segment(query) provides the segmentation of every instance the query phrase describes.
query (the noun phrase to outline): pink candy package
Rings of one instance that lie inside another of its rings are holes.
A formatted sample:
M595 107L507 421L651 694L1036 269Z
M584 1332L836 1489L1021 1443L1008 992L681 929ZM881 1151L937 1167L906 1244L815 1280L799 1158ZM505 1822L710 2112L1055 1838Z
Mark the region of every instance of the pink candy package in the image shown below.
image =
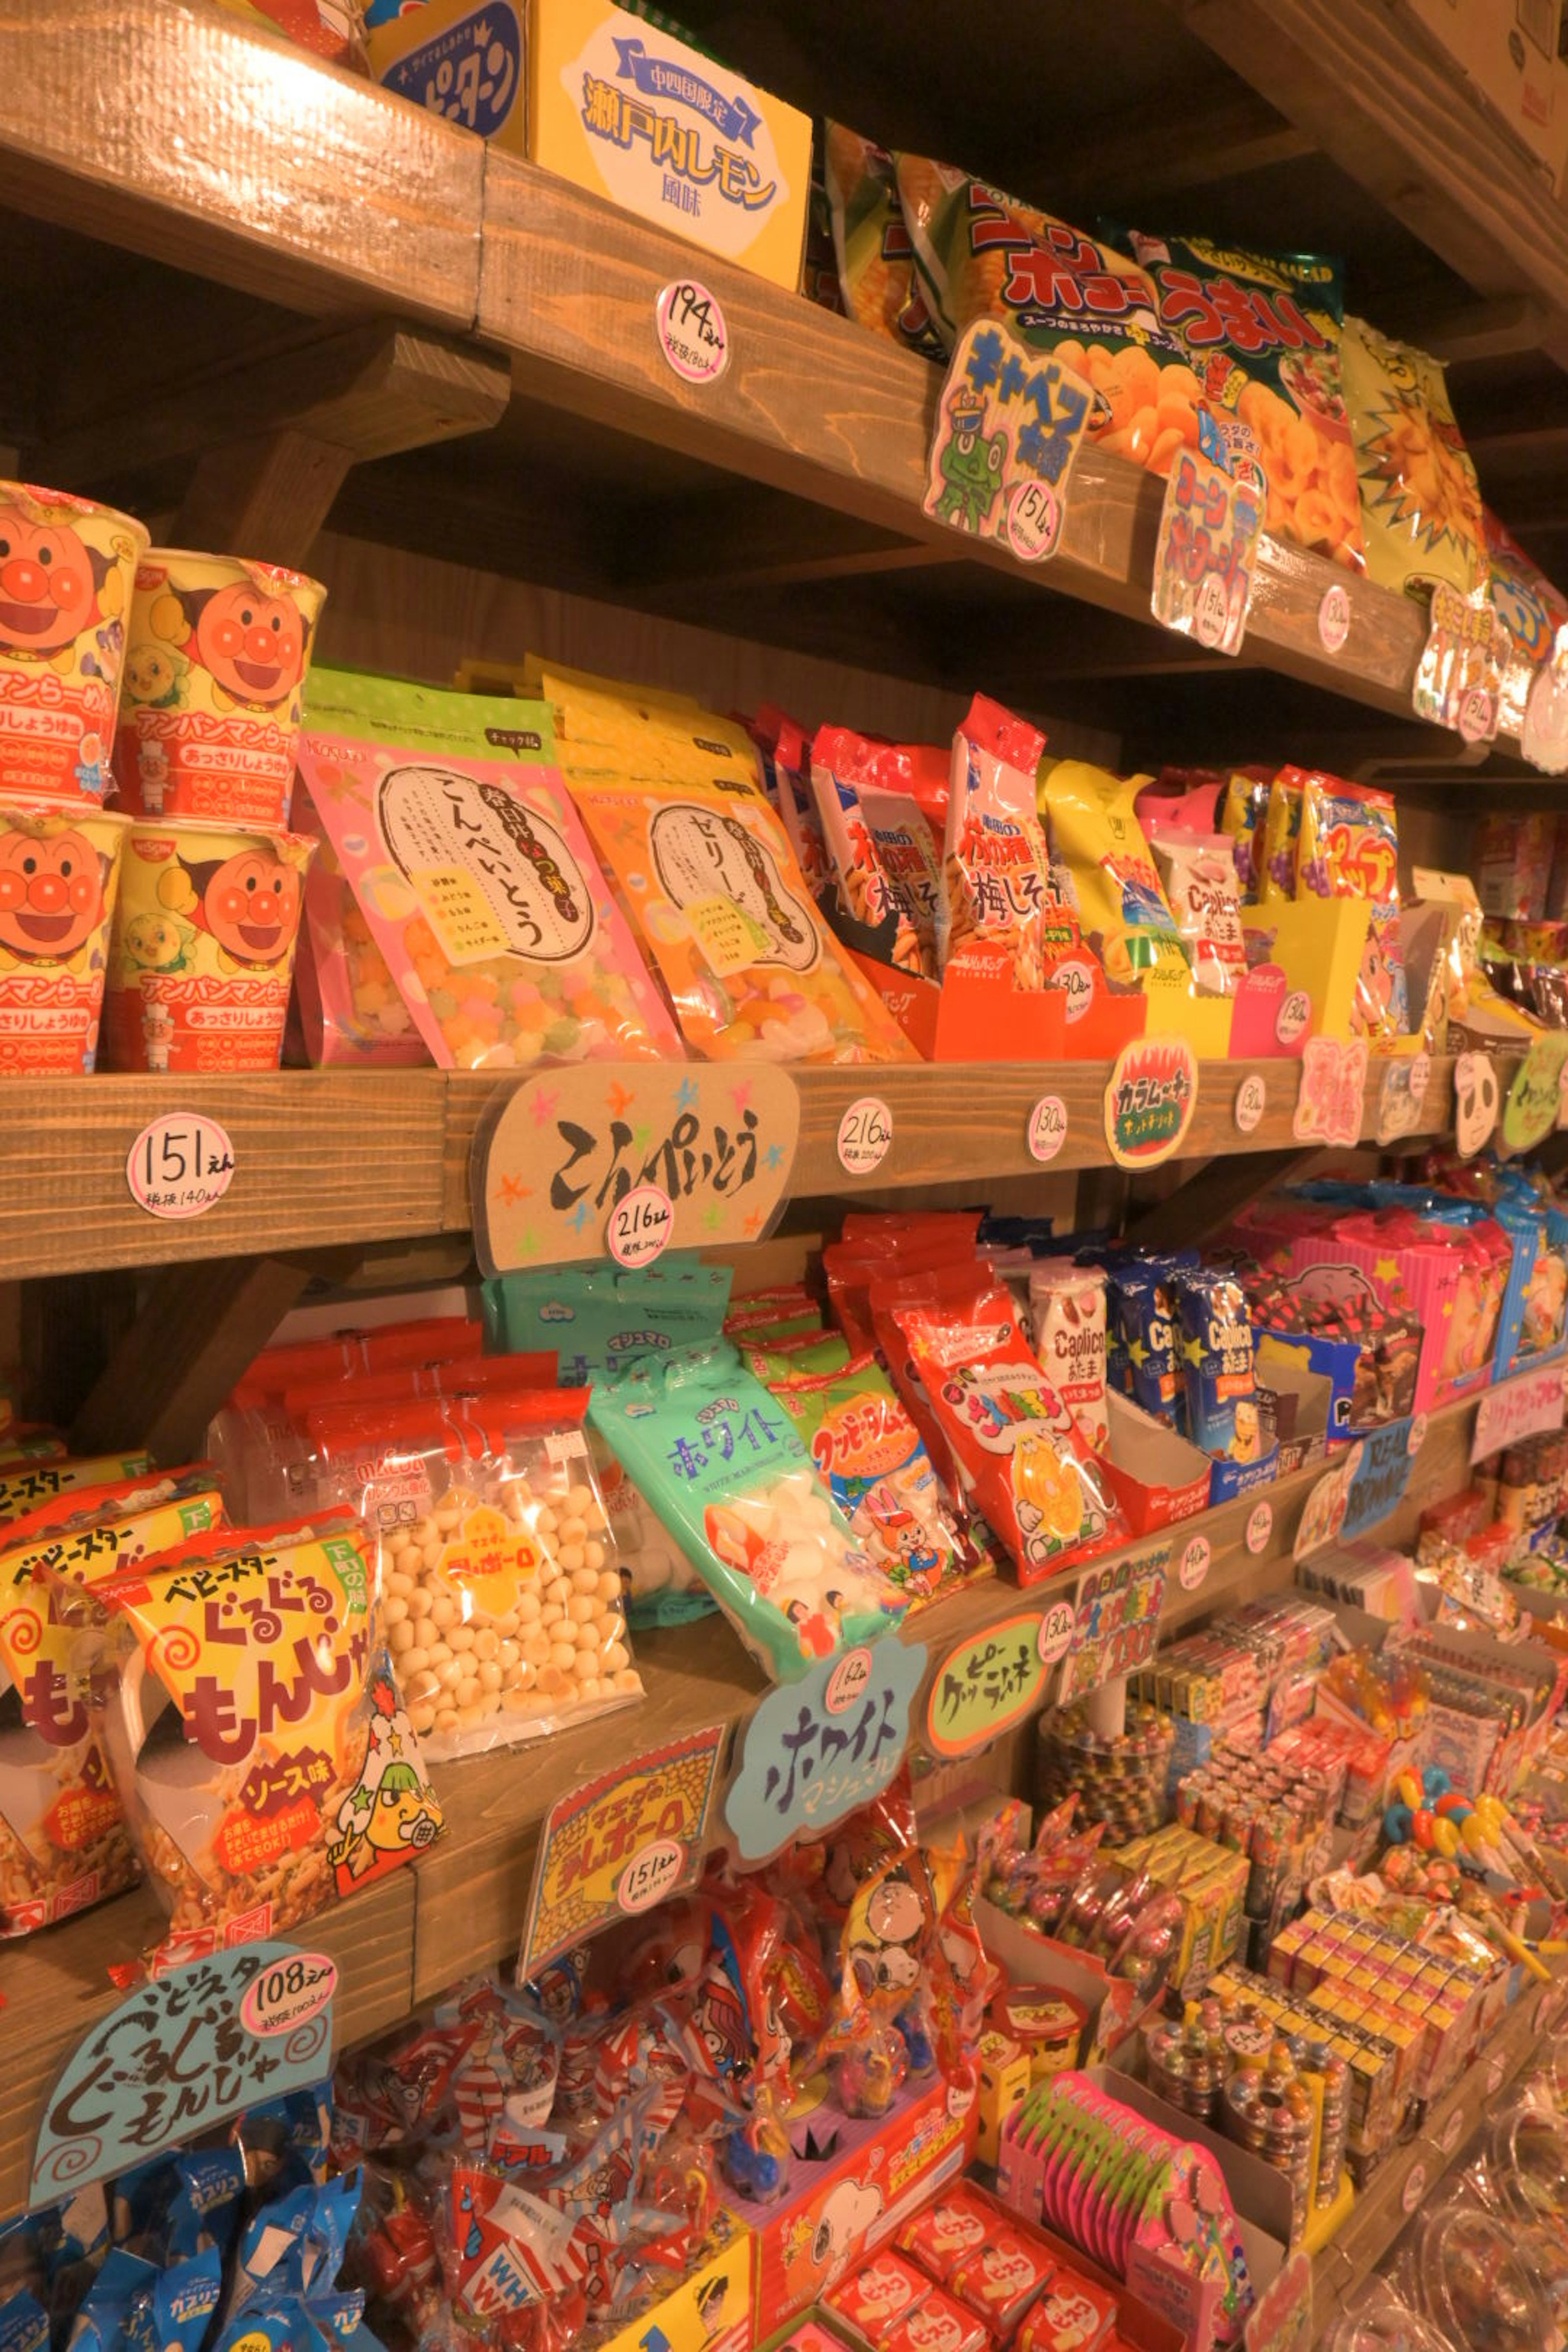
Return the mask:
M297 805L300 831L317 834L321 844L306 881L296 961L289 1060L305 1059L313 1066L403 1067L429 1065L431 1054L361 909L331 843L321 832L307 792L300 792Z

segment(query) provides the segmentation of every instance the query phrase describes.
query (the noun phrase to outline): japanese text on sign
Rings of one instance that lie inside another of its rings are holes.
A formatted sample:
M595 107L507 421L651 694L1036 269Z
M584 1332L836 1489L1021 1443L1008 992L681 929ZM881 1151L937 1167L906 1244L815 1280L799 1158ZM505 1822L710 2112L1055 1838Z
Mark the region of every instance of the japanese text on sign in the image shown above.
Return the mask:
M1489 1389L1479 1400L1472 1438L1469 1461L1477 1463L1530 1435L1563 1428L1564 1417L1563 1366L1558 1362Z
M1198 1068L1190 1043L1171 1034L1137 1038L1122 1048L1114 1066L1104 1099L1104 1129L1111 1158L1121 1166L1135 1170L1155 1166L1178 1151L1191 1124L1197 1100Z
M1319 1142L1345 1147L1354 1146L1360 1137L1369 1049L1364 1039L1349 1042L1322 1036L1308 1039L1302 1053L1300 1080L1291 1129L1298 1142Z
M234 1172L235 1158L229 1136L216 1122L195 1113L172 1112L148 1124L136 1138L126 1157L126 1176L129 1188L140 1206L153 1215L178 1220L202 1214L226 1192Z
M1331 1470L1314 1486L1309 1496L1294 1539L1293 1557L1299 1561L1331 1542L1352 1540L1385 1518L1397 1507L1407 1486L1412 1459L1410 1419L1402 1417L1355 1441Z
M1510 1153L1533 1150L1557 1125L1563 1081L1568 1064L1568 1037L1560 1034L1534 1037L1514 1077L1502 1110L1501 1129L1503 1145Z
M882 1793L894 1777L906 1751L911 1706L924 1673L925 1650L889 1633L866 1649L866 1678L848 1700L835 1683L842 1660L819 1660L804 1678L767 1693L747 1725L741 1769L726 1798L725 1816L744 1861L761 1861L799 1834L815 1835Z
M1439 581L1433 588L1428 636L1415 672L1412 700L1417 717L1456 730L1468 743L1491 740L1499 730L1502 677L1510 651L1507 633L1486 592L1468 600L1448 583Z
M657 1883L660 1897L696 1883L725 1729L716 1726L654 1748L576 1789L552 1808L542 1839L519 1957L518 1978L525 1981L629 1909L643 1908L649 1883ZM679 1867L671 1865L666 1850L673 1844L682 1857Z
M1040 1649L1045 1619L1037 1609L1012 1618L959 1644L941 1664L931 1685L926 1712L926 1744L939 1756L950 1759L975 1751L1022 1720L1044 1700L1047 1669Z
M1263 523L1264 504L1253 481L1234 476L1191 448L1177 450L1167 483L1155 558L1152 608L1156 618L1174 632L1194 636L1208 649L1235 655L1245 635L1257 549Z
M295 1978L306 2008L317 1991L305 1979L331 1964L278 1942L262 1941L174 1969L134 1991L88 2032L67 2063L46 2102L35 2151L29 2202L36 2206L127 2168L172 2146L183 2144L255 2103L313 2084L331 2069L331 1998L280 2030L272 2011L294 1998ZM248 2023L245 2005L255 1983L277 1980L279 2001L250 2004Z
M1092 387L1053 358L1027 348L994 320L967 326L955 348L938 406L923 508L927 516L975 537L1000 541L1023 561L1048 557L1060 540L1070 470L1100 404Z
M1099 1687L1102 1682L1134 1672L1152 1655L1159 1638L1160 1619L1172 1549L1167 1541L1133 1559L1124 1559L1087 1573L1079 1587L1072 1646L1064 1663L1057 1701L1061 1705Z

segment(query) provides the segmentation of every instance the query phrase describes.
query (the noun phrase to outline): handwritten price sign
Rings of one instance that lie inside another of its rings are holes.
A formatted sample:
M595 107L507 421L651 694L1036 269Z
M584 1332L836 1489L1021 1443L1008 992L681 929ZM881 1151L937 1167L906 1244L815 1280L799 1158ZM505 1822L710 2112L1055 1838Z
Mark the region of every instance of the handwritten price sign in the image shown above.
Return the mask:
M1044 1613L1037 1609L1013 1617L959 1644L942 1664L931 1685L926 1708L926 1743L940 1758L954 1759L975 1752L1020 1722L1043 1704L1048 1669L1042 1647L1047 1646Z
M740 1770L725 1801L725 1818L744 1862L763 1861L799 1834L816 1835L884 1791L899 1769L907 1747L911 1706L922 1679L926 1656L923 1647L889 1634L841 1659L822 1659L801 1679L766 1694L747 1725Z
M1135 1558L1122 1559L1089 1572L1079 1586L1072 1647L1063 1664L1058 1703L1062 1705L1099 1687L1103 1682L1132 1673L1148 1662L1158 1643L1161 1616L1172 1553L1168 1541Z
M1316 1036L1308 1040L1303 1049L1300 1080L1292 1125L1293 1138L1299 1142L1317 1142L1343 1147L1353 1146L1360 1139L1369 1050L1365 1040L1351 1042Z
M229 1135L217 1122L195 1113L172 1112L148 1124L136 1138L126 1157L126 1182L139 1206L149 1213L164 1219L184 1219L203 1214L226 1194L235 1171L235 1156Z
M1244 638L1265 507L1254 481L1226 472L1221 466L1187 447L1177 451L1167 483L1155 557L1152 605L1155 619L1176 633L1191 635L1208 649L1236 655Z
M1091 387L1056 360L1020 343L1004 325L987 319L967 326L955 347L938 406L923 509L928 517L976 538L999 541L1024 562L1047 559L1060 541L1072 467L1099 403Z
M1488 1390L1480 1400L1474 1426L1469 1459L1473 1465L1529 1435L1562 1429L1564 1418L1564 1369L1561 1361Z

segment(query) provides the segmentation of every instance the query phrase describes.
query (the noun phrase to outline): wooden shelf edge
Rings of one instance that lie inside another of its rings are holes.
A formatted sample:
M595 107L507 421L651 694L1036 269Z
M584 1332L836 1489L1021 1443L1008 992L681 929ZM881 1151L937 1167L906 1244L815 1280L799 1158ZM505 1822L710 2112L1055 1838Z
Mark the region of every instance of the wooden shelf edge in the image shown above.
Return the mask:
M290 1933L289 1940L329 1952L341 1968L336 2015L339 2048L379 2032L474 1969L496 1962L510 1967L521 1928L540 1826L555 1801L604 1768L607 1755L634 1755L676 1733L714 1724L741 1726L767 1685L722 1617L679 1628L635 1637L635 1654L647 1693L642 1702L541 1742L436 1769L434 1777L448 1815L447 1835L416 1865ZM0 2217L20 2209L40 2102L66 2054L114 1998L103 1985L107 1961L132 1956L156 1940L159 1918L153 1896L142 1889L33 1938L0 1948L0 2074L12 2093L0 2117ZM1199 1589L1184 1591L1172 1574L1161 1619L1163 1634L1227 1602L1293 1581L1292 1542L1305 1500L1324 1469L1321 1463L1169 1529L1144 1534L1093 1567L1200 1532L1211 1541L1211 1564ZM912 1720L918 1727L935 1672L954 1643L1075 1586L1085 1570L1073 1568L1058 1580L1024 1590L998 1579L969 1587L907 1620L902 1637L926 1648L926 1666ZM1475 1398L1433 1412L1403 1508L1410 1510L1451 1490L1464 1473ZM1247 1549L1246 1524L1261 1497L1273 1506L1273 1528L1261 1554Z

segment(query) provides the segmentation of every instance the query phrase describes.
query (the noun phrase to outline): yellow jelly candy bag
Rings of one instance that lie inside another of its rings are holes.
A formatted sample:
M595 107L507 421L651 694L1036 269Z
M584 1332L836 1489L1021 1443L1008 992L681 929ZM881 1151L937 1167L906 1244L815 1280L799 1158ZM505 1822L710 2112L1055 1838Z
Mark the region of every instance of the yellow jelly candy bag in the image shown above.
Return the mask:
M558 755L575 801L626 912L668 993L686 1043L703 1055L819 1063L909 1062L918 1055L819 917L784 828L760 782L754 749L744 730L708 714L687 717L568 688L557 699L563 717Z
M1426 353L1386 338L1357 318L1346 319L1342 348L1344 386L1356 451L1368 573L1381 586L1424 597L1441 580L1468 598L1487 582L1481 499L1476 472L1449 404L1443 369Z

